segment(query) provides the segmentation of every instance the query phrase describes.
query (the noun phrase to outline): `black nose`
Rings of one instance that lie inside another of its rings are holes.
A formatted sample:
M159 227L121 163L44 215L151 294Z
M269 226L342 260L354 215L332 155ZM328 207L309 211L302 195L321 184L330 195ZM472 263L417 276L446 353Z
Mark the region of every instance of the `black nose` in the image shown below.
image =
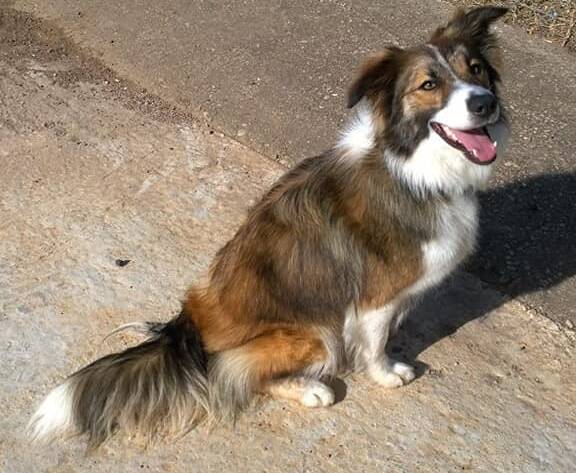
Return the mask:
M473 114L481 118L486 118L490 116L496 109L497 103L496 99L494 95L490 93L480 94L472 95L467 101L467 106L469 111Z

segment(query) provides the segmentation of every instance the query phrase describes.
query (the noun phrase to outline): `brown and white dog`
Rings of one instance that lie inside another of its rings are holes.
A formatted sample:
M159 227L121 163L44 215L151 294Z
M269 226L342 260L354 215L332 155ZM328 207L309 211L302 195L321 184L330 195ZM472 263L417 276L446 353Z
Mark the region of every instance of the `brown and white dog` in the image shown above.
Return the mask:
M372 380L388 389L401 386L415 379L413 367L386 357L385 346L390 333L398 326L410 302L445 278L474 249L478 223L478 207L475 192L485 186L508 133L497 92L499 57L490 25L507 11L503 8L486 7L458 13L425 44L410 49L388 48L368 60L350 90L348 105L358 112L336 146L322 155L305 160L283 176L252 210L234 238L217 253L206 285L191 288L179 316L165 324L151 323L138 324L150 337L142 344L100 359L73 374L49 394L34 415L29 428L35 439L49 439L69 431L87 435L90 447L98 446L119 428L149 436L188 430L203 419L234 418L259 392L293 400L311 408L334 404L334 392L325 381L330 376L350 370L365 370Z

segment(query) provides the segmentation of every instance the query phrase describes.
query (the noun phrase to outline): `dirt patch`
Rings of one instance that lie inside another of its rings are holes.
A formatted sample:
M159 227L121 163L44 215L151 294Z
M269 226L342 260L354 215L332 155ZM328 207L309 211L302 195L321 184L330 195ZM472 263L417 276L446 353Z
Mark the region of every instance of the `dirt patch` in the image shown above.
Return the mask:
M103 92L130 110L137 111L158 121L165 123L203 123L202 117L184 110L179 106L157 96L135 83L119 76L109 68L68 39L62 31L50 21L40 20L26 13L11 8L10 3L0 1L0 58L24 72L30 69L32 60L36 63L45 63L50 70L51 81L65 88L74 88L80 83L97 84ZM58 67L50 66L58 63Z
M496 2L492 0L449 0L452 4L465 7L487 5L501 5L510 8L510 13L503 19L507 23L520 27L530 34L540 37L549 42L555 43L572 51L576 51L576 0L513 0L505 2Z

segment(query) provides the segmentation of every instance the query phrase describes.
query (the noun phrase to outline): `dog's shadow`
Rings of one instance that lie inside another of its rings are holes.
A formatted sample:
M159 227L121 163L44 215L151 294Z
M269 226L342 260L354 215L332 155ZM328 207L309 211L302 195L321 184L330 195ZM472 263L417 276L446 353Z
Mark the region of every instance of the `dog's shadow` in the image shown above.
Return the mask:
M421 305L409 315L405 324L389 344L389 351L392 357L408 360L416 366L418 376L426 371L426 365L415 361L420 353L433 344L455 332L465 324L492 311L504 303L508 299L550 289L576 273L576 173L543 175L490 190L481 195L481 235L478 249L464 269L478 278L463 273L458 274L438 291L428 294ZM452 291L450 285L464 286L464 291ZM482 286L492 287L499 291L482 291ZM455 301L454 297L465 297L467 301ZM567 311L576 311L573 307L562 308Z

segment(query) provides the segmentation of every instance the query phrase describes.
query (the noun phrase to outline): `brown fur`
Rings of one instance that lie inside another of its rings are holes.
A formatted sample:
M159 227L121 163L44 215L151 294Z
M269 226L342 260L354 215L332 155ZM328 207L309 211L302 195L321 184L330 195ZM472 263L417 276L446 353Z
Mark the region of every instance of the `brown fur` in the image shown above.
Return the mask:
M263 333L240 347L237 356L245 357L247 361L255 366L254 375L259 389L263 382L269 379L301 371L308 366L315 363L320 363L326 360L327 356L326 350L320 338L310 329L288 326L284 328L275 328Z
M447 98L451 90L452 80L442 82L440 86L431 91L421 89L421 85L430 78L429 68L428 64L433 60L427 55L418 58L418 64L414 66L414 72L406 81L406 89L404 101L404 107L405 113L409 115L414 111L436 109L440 108Z
M297 324L308 327L340 325L348 307L354 303L367 307L378 307L414 282L419 276L421 265L419 247L423 239L429 237L428 232L405 216L410 215L432 219L432 204L418 202L400 189L379 160L366 160L355 169L338 165L338 157L334 152L304 162L284 177L250 213L247 220L234 237L218 254L212 267L209 288L204 290L191 289L183 311L190 316L199 330L207 351L213 353L235 348L285 324ZM385 196L394 191L397 199L391 203Z

